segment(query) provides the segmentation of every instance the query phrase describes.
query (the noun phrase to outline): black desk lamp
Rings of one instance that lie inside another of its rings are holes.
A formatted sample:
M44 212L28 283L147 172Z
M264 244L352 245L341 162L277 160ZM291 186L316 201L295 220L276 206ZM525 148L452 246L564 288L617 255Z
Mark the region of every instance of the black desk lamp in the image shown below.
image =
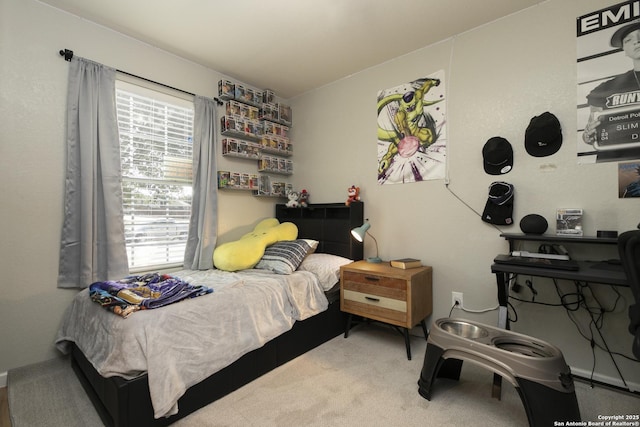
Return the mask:
M374 263L378 263L382 262L378 255L379 254L377 241L374 236L370 233L368 231L371 226L367 218L362 225L351 230L351 234L356 240L360 242L364 242L365 235L367 234L374 240L376 248L376 256L367 258L367 262Z

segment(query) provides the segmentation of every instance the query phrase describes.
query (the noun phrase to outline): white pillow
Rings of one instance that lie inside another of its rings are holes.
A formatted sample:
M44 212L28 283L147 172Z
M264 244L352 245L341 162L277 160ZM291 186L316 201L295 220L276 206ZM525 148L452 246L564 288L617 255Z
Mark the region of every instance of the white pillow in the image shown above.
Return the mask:
M298 268L298 270L312 272L317 276L322 287L326 291L332 288L340 279L340 266L352 263L353 261L349 259L335 255L322 253L313 253L306 256Z
M308 254L314 253L317 248L319 244L319 241L310 239L299 239L297 240L302 240L307 243L310 247L311 248Z

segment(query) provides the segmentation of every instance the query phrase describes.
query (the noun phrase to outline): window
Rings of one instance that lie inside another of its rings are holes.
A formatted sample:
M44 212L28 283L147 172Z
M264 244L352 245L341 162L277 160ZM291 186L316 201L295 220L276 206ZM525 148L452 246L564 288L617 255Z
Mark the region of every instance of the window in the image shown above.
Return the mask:
M194 107L193 102L118 80L116 87L116 97L121 159L125 236L130 272L182 266L187 238L191 208L192 188L192 145Z

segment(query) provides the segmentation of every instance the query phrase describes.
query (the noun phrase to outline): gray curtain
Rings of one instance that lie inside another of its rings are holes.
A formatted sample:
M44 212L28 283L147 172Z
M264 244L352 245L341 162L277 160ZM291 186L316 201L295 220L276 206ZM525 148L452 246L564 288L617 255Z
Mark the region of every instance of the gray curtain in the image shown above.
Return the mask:
M124 235L119 144L115 99L115 70L79 57L73 57L70 64L67 105L67 148L64 208L64 220L62 229L58 284L60 288L84 288L96 281L121 278L129 274Z
M193 194L191 215L188 238L185 252L184 267L195 270L213 269L213 253L217 239L217 170L215 146L216 101L196 95L195 102L194 131L193 162Z

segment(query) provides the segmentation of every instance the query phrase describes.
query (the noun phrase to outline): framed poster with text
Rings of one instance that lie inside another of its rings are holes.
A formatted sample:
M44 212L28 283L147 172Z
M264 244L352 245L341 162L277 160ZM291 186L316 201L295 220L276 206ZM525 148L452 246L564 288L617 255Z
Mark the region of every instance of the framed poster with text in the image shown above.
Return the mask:
M640 3L636 1L626 1L577 17L577 150L578 162L582 164L633 159L640 159Z

